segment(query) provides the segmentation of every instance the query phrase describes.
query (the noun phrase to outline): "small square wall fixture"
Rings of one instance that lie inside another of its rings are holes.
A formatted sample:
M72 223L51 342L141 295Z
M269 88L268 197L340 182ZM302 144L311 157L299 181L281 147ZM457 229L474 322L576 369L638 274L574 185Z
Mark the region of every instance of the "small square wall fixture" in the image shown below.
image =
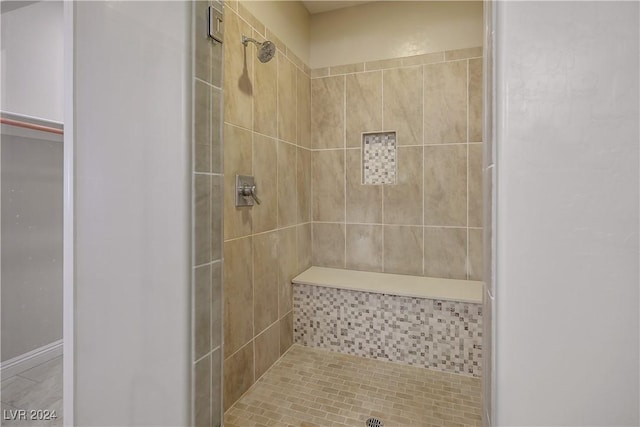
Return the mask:
M389 132L362 133L362 183L366 185L395 184L396 180L397 148L396 150L396 132L393 131Z

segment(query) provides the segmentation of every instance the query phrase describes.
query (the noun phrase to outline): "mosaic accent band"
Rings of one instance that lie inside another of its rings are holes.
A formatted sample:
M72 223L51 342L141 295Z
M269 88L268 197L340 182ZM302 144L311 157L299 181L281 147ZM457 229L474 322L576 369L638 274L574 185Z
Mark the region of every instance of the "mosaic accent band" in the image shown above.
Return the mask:
M406 297L316 286L293 284L294 312L294 343L375 359L396 362L476 377L481 377L482 337L482 305L476 304Z

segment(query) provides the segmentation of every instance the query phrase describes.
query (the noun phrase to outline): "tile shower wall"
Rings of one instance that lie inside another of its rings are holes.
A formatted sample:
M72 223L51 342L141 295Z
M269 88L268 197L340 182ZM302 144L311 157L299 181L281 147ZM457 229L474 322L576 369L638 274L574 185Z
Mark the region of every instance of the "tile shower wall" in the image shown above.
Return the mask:
M291 279L311 265L310 181L311 177L310 85L309 68L239 2L229 2L225 4L224 49L224 146L222 162L224 166L224 388L224 409L228 408L293 344L293 311ZM254 175L261 204L250 207L235 208L235 174ZM261 41L266 38L274 42L278 48L276 56L269 62L261 64L256 57L256 47L250 43L246 48L240 43L243 34Z
M208 7L213 6L222 12L222 2L196 1L193 8L194 51L193 108L192 153L193 177L193 237L192 314L193 344L192 397L192 423L196 426L220 426L222 419L222 203L222 66L223 46L207 37L207 21Z
M323 348L343 353L435 369L443 371L481 377L482 335L482 305L468 303L389 295L317 286L295 284L294 289L294 307L295 343L307 346Z
M482 48L472 48L410 57L316 69L311 72L312 254L312 265L449 278L480 280L482 273ZM397 135L397 167L396 184L362 185L362 133L395 131Z

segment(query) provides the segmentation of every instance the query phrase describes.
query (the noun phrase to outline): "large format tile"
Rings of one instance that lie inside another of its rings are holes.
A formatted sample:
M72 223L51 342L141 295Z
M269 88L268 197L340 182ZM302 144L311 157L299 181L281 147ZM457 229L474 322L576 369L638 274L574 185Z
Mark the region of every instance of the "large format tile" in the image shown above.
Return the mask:
M384 71L383 116L383 125L385 130L395 130L397 134L398 145L423 145L423 103L422 92L423 88L422 67L411 67L394 69Z
M452 143L458 143L467 142L467 61L462 61L432 64L424 66L424 125L425 133L424 140L425 144Z
M247 237L240 239L225 242L224 256L225 260L224 277L224 344L225 356L229 356L253 338L253 309L253 286L252 279L253 275L252 250L252 237Z
M278 75L278 88L277 92L278 108L278 117L277 121L278 127L278 138L295 144L297 135L297 127L296 120L297 116L296 105L297 98L296 83L297 74L295 65L287 58L282 54L277 55Z
M309 77L302 71L298 69L297 72L297 141L298 145L307 148L311 148L311 82Z
M297 188L296 198L297 204L297 223L304 223L310 221L311 211L311 151L303 148L297 147L297 178L296 182Z
M383 249L382 245L383 229L381 225L362 225L346 224L346 268L355 270L374 271L382 271L382 263Z
M280 355L280 326L279 322L276 322L255 338L255 375L256 379L260 378L276 361Z
M278 300L279 296L278 275L278 232L274 231L266 233L253 236L254 242L253 246L254 280L254 333L258 334L278 319Z
M344 268L345 264L345 224L323 223L312 223L312 230L313 235L312 240L312 263L314 266L338 268Z
M207 84L195 79L194 88L194 166L195 172L211 172L211 118L212 114L211 107L211 87Z
M382 131L382 71L352 74L346 76L346 147L361 147L362 141L362 132Z
M211 358L209 354L196 363L194 367L194 419L196 427L211 427Z
M329 148L340 148L344 147L344 122L345 118L344 105L345 76L337 76L311 80L311 125L312 147L316 149Z
M195 352L194 359L196 360L208 353L211 349L211 313L212 297L211 292L212 288L211 283L212 278L210 265L205 265L195 269L195 290L194 300L195 304L194 311L194 344Z
M280 319L279 323L280 333L280 355L283 355L293 344L293 311L291 311Z
M383 190L384 196L383 220L384 224L422 225L423 196L421 190L423 175L423 166L422 157L423 147L398 147L397 172L397 181L396 185L385 185Z
M483 253L483 229L469 229L468 255L469 259L469 264L468 279L473 280L483 280L483 270L484 266Z
M483 197L482 190L483 186L482 159L483 144L469 144L468 159L468 171L469 175L468 180L468 218L470 227L483 227Z
M361 149L346 150L346 223L382 223L382 185L363 185L362 180Z
M258 196L261 200L261 204L256 204L251 208L253 212L253 233L259 233L277 228L277 168L273 166L277 164L277 148L278 144L277 140L253 133L253 171L256 182L257 192Z
M40 382L53 377L58 378L62 378L63 362L63 358L64 357L60 356L53 359L29 369L20 373L20 377L24 377L33 381Z
M224 365L223 398L225 411L239 399L251 386L254 382L254 357L253 340L232 355L224 360Z
M195 198L194 229L195 263L197 265L211 262L211 175L198 175L194 177L195 183Z
M211 348L214 349L221 345L223 329L222 309L223 305L222 286L223 288L222 265L222 261L218 261L211 264L212 279L211 277L212 288L211 292L212 296L211 309Z
M2 401L16 408L23 409L44 409L48 408L62 398L62 380L58 377L51 377L39 382L35 382L26 387L22 383L20 388L15 387L5 392L4 387L2 393ZM14 384L17 385L18 381Z
M482 100L483 90L482 58L469 59L468 95L469 117L468 142L482 142L483 108L483 98Z
M297 201L297 168L296 153L297 147L291 144L279 140L278 145L278 162L277 160L278 175L277 179L278 183L278 227L286 227L296 224L298 210Z
M459 145L436 145L424 147L424 224L440 226L467 226L467 147L465 143Z
M234 13L227 8L224 18L224 39L230 42L223 43L224 51L224 90L225 94L224 111L224 121L249 129L252 127L252 106L254 89L253 74L253 47L250 43L246 48L240 43L242 35L251 34L251 27Z
M297 271L301 272L311 267L311 223L306 223L297 226Z
M262 63L254 58L255 74L255 79L253 103L253 131L273 137L277 137L277 85L278 61L274 59L266 63ZM254 37L261 42L263 38L254 31Z
M224 235L225 240L249 235L252 231L252 207L235 207L235 178L236 174L247 175L252 175L252 136L251 132L231 125L225 125L224 162L225 173L224 178Z
M345 185L344 154L344 150L325 150L312 152L312 216L314 221L320 221L335 222L344 221L345 207L344 189Z
M218 349L212 353L211 358L212 362L211 367L211 425L216 426L220 426L222 423L222 374L223 367L222 354L222 349Z
M422 227L385 225L384 228L384 272L402 274L422 275L423 269L423 232Z
M424 242L425 247L424 276L437 277L456 279L466 279L467 228L441 228L425 227Z
M290 227L278 231L279 238L278 243L278 258L279 276L278 280L279 284L279 318L292 309L292 286L291 281L298 274L297 265L297 242L296 227Z

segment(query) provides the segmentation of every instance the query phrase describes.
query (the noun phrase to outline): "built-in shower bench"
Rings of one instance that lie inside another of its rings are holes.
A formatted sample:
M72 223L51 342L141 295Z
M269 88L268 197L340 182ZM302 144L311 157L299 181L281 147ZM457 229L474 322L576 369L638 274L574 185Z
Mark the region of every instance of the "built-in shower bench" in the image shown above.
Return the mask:
M483 289L482 282L435 278L319 267L312 267L293 279L294 319L294 332L295 342L304 345L372 358L414 365L473 376L480 376L482 341L482 303Z

